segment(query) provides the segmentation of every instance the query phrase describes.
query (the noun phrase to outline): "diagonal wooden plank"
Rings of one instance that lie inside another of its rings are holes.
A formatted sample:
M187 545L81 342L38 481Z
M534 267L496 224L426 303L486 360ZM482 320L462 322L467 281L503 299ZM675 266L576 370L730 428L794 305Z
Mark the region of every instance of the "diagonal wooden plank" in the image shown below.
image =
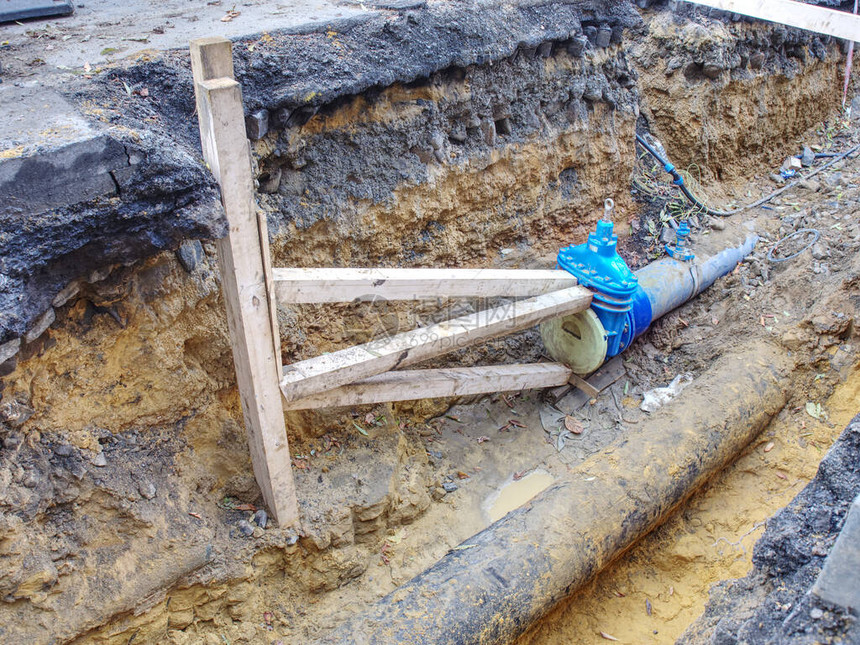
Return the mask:
M482 340L515 332L535 325L547 319L574 313L585 309L590 305L592 296L590 291L580 286L576 286L491 309L478 312L424 328L420 328L391 337L352 347L285 366L280 388L287 403L400 367L405 367L453 351Z
M415 268L275 268L273 275L277 300L286 303L318 303L347 302L380 298L388 300L414 300L444 297L527 297L551 292L577 285L577 279L564 270L453 269Z
M789 26L808 30L852 41L860 41L860 17L849 13L793 0L686 0L686 1Z
M396 371L380 374L324 392L284 404L284 410L298 410L418 399L448 397L555 387L567 383L572 373L570 368L558 363L523 364Z

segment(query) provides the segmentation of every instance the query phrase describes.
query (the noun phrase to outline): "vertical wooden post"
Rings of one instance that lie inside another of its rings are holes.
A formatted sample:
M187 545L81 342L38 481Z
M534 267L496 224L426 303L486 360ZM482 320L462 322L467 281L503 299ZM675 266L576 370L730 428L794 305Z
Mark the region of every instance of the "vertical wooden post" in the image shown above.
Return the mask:
M282 368L279 358L279 342L271 292L268 241L268 235L256 213L249 145L246 136L240 86L233 78L231 41L221 38L206 38L191 42L191 55L203 155L221 188L222 201L229 224L229 233L217 246L235 368L255 475L269 509L281 527L298 523L298 510L279 386Z

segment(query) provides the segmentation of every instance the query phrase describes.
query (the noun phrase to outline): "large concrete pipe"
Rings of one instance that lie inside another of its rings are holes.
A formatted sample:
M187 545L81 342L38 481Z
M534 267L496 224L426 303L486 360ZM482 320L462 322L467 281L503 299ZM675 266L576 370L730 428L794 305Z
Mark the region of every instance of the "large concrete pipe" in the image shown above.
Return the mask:
M660 522L675 507L740 453L787 401L783 387L791 370L788 360L776 347L760 346L753 351L725 356L684 391L680 398L601 453L586 460L567 477L450 552L435 565L338 628L319 642L364 645L460 645L509 643L563 599Z
M593 372L606 360L623 351L657 319L696 296L732 269L753 250L758 237L750 235L742 245L727 249L703 261L696 261L684 242L689 229L683 226L679 229L679 245L667 247L672 256L658 260L633 273L616 251L617 241L611 221L601 220L585 244L563 248L558 255L559 267L568 271L595 293L591 308L579 313L545 322L541 326L541 335L547 351L554 359L567 365L577 374L583 375Z

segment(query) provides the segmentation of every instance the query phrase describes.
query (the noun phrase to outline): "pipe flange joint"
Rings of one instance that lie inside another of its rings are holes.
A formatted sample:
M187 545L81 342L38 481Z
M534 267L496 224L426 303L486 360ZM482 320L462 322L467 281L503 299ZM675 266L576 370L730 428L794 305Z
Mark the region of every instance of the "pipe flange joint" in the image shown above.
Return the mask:
M674 259L686 262L691 261L695 258L695 254L688 248L679 248L675 245L667 244L665 248L667 254Z

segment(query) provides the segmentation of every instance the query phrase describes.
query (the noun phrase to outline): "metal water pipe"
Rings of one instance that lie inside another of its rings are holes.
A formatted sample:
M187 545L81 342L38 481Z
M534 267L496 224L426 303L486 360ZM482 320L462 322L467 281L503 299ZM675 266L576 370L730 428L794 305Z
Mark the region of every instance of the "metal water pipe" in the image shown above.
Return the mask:
M688 228L681 230L676 243L666 247L669 256L651 263L634 273L617 253L617 236L609 219L613 207L612 200L607 200L604 218L599 221L586 243L561 249L558 255L558 266L574 275L582 285L594 292L591 309L541 324L541 335L547 351L555 360L567 364L578 375L590 374L607 360L622 352L656 320L696 296L730 271L752 251L759 237L750 234L742 245L729 248L704 260L697 261L687 242Z

